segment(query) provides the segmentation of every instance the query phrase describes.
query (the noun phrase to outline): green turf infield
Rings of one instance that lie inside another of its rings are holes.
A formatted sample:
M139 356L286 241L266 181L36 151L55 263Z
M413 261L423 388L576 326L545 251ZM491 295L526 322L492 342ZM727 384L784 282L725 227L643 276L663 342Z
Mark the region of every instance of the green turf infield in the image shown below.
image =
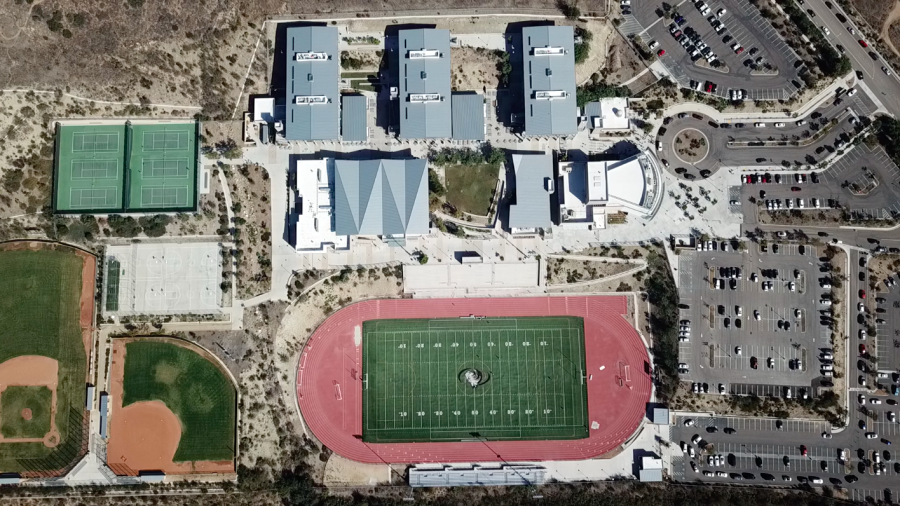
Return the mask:
M196 352L183 346L155 339L148 339L127 343L123 387L123 407L141 401L160 400L181 420L182 435L174 457L175 462L196 461L218 461L233 460L235 453L236 390L229 377L217 366Z
M48 387L10 386L0 394L0 431L4 438L42 438L51 430L51 414L52 392ZM21 415L24 409L31 409L31 418L27 420Z
M60 433L61 441L55 448L48 448L41 443L16 443L0 444L0 472L51 471L65 468L78 456L83 440L83 430L87 360L79 326L82 260L69 248L26 250L0 250L0 283L3 287L0 297L0 363L22 355L40 355L58 360L58 378L56 426Z
M578 317L528 317L521 318L381 320L363 322L363 440L371 443L479 440L536 440L579 439L588 437L587 388L584 380L585 352L583 319ZM476 377L465 378L468 371L476 371Z

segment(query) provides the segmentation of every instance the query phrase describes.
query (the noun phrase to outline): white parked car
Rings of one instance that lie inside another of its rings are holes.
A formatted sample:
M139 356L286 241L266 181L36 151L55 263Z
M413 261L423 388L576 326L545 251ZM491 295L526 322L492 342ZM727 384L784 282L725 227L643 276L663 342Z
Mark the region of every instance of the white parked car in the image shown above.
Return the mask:
M827 306L831 306L832 305L832 301L828 299L822 299L821 301L820 299L820 304Z
M872 405L878 405L882 404L881 400L877 398L872 398L871 397L870 402Z
M865 312L865 307L864 303L860 302L858 304L858 312L863 313L861 312Z
M761 316L759 311L758 310L754 310L754 317L757 321L761 320Z
M847 92L847 96L850 97L854 96L857 92L857 90L856 88L852 88Z
M777 128L783 128L785 125L786 124L782 122L778 122L777 124L776 122L774 126Z
M790 291L793 292L796 290L796 285L794 282L790 282L788 286Z
M692 419L687 419L683 421L684 426L693 426L694 424L694 420Z
M659 43L656 41L651 41L648 46L650 50L654 49L659 46Z

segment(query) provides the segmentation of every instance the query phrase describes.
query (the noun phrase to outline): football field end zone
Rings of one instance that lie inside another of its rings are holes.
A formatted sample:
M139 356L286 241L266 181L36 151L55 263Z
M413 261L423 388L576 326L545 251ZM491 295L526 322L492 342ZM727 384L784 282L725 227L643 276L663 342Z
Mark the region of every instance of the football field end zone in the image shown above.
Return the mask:
M624 318L627 308L626 296L563 296L479 299L391 299L360 302L339 310L319 325L301 352L297 373L297 393L299 409L305 423L321 442L345 458L368 463L491 462L518 460L580 460L600 457L620 448L641 426L652 386L649 354L639 334ZM437 443L366 443L362 441L362 352L353 339L363 321L375 319L452 318L472 315L510 317L529 316L579 316L585 320L589 420L591 424L590 437L578 440L486 441L482 439ZM631 381L626 381L614 366L621 362L631 367Z
M541 316L535 317L500 318L383 319L363 321L363 375L365 380L363 394L363 441L371 443L436 442L471 439L504 441L581 439L588 436L587 405L585 375L583 318L568 316ZM473 367L482 373L484 382L474 389L459 376Z

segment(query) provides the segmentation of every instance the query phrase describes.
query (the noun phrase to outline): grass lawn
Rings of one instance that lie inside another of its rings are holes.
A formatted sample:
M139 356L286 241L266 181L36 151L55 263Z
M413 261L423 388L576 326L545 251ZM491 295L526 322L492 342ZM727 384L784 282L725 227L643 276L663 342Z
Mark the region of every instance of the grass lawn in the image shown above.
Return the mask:
M446 201L455 206L461 211L480 216L486 216L491 203L492 193L496 187L500 168L486 164L472 165L454 165L445 167L445 179L447 190Z
M51 449L40 443L19 443L0 445L0 472L55 470L65 468L77 457L81 448L87 361L79 324L81 281L83 260L67 248L50 245L45 249L35 251L23 250L0 250L0 284L4 288L0 294L0 363L18 356L39 355L56 359L58 363L58 380L56 425L61 437L60 444Z
M51 425L51 414L52 392L48 387L9 386L0 396L0 433L6 438L42 438L49 432ZM31 418L27 420L22 416L23 409L29 409L31 413Z
M402 442L457 441L477 437L489 440L537 440L580 439L588 437L587 389L583 376L585 369L584 322L579 317L529 317L525 318L373 320L363 322L363 441L377 443ZM477 387L472 386L465 374L473 369L478 371Z
M175 462L196 461L217 461L232 460L235 454L236 390L229 377L216 365L194 351L185 347L156 339L147 339L128 343L126 349L123 389L123 407L140 401L159 400L178 416L182 425L182 436L174 457Z

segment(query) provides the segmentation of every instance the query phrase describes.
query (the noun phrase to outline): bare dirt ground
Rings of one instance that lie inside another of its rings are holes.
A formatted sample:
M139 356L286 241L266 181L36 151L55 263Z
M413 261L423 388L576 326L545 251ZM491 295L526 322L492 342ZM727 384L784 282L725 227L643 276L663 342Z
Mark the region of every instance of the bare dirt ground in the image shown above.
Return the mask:
M499 85L499 78L498 65L501 58L494 52L480 48L464 47L455 47L450 49L452 57L451 74L451 86L454 91L476 91L480 92L484 89L497 89Z
M269 200L270 184L267 171L256 164L244 164L239 166L220 165L219 169L224 171L230 188L235 217L236 241L239 254L238 258L236 295L242 299L248 299L271 290L271 225L271 204Z
M277 358L274 365L278 379L282 384L281 391L283 395L281 401L292 408L295 419L297 414L296 389L296 370L301 350L316 327L330 314L340 308L361 300L379 298L390 298L399 297L402 292L402 280L396 276L400 270L388 268L381 270L361 268L355 271L346 270L298 298L297 302L287 309L275 339L275 354ZM367 466L363 468L354 468L356 473L371 473L370 479L380 482L386 480L387 472L383 466ZM315 462L316 475L325 476L324 458L322 462ZM356 483L368 483L370 478L364 478Z
M558 258L548 258L548 285L555 285L600 279L636 268L637 265L629 262L622 263L603 260L591 261L586 261Z
M887 277L892 276L896 279L897 272L900 271L900 255L880 255L871 257L868 264L870 279L870 288L884 291L884 281Z
M371 485L385 484L390 481L391 471L387 465L380 465L366 464L350 460L342 457L336 454L332 454L325 465L324 478L324 484L329 487L338 486L348 486ZM381 479L376 478L380 473Z
M897 48L898 44L896 44L891 33L891 30L897 21L900 20L900 2L893 2L893 7L886 17L881 27L880 36L895 54L895 55L900 56L900 52ZM886 4L890 2L882 2Z
M861 14L870 26L883 31L886 22L892 10L895 10L896 2L883 0L850 0L857 12Z
M402 283L394 268L383 270L348 271L343 282L338 274L327 285L323 284L303 295L294 304L270 303L245 309L243 331L191 332L184 337L200 344L218 356L238 379L241 393L240 448L239 464L265 469L272 476L284 468L292 468L301 463L311 465L313 477L320 483L325 478L326 464L333 453L305 435L305 429L298 414L295 377L299 354L308 337L327 315L341 307L361 299L395 297L400 296ZM380 482L386 480L387 472L384 467L373 466L372 478ZM367 476L361 483L369 483ZM317 275L311 279L322 279Z

